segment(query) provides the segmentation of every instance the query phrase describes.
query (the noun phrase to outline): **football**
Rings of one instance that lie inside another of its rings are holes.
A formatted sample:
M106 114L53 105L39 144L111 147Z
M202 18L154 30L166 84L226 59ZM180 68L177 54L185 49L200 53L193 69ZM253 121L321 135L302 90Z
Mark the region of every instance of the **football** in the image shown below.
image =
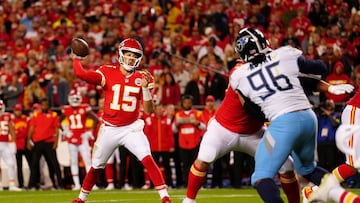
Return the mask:
M71 48L73 53L78 56L83 57L87 56L89 53L89 48L88 44L84 39L78 38L73 38L71 42Z

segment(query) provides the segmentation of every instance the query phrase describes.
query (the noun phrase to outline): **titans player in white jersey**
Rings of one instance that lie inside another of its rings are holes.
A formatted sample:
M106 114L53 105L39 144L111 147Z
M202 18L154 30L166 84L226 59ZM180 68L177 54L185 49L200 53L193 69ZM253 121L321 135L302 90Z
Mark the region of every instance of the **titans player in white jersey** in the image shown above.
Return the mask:
M245 63L232 74L230 78L230 84L232 88L240 93L245 99L249 99L254 103L259 106L266 117L271 122L259 144L255 156L255 170L251 178L252 183L255 187L263 200L271 203L283 202L280 196L280 192L273 179L276 174L289 155L294 159L295 170L302 176L319 186L322 177L328 172L316 166L314 151L315 152L317 128L317 119L305 94L299 80L300 72L306 74L314 74L319 75L327 70L325 64L319 60L308 60L301 56L302 52L299 50L288 46L273 50L268 47L268 43L263 34L258 30L251 28L245 28L239 32L236 42L235 50ZM336 184L324 191L324 195L328 196L328 194L332 188L336 189L341 188L339 184ZM353 91L345 87L344 92Z

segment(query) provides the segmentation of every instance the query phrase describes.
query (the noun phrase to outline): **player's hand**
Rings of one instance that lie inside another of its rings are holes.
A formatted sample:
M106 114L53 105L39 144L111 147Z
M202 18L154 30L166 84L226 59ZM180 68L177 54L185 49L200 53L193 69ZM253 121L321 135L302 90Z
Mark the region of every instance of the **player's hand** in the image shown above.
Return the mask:
M350 84L341 84L337 85L330 85L328 88L328 92L333 94L335 95L339 95L347 93L351 93L354 89L354 86Z
M94 140L95 139L92 132L91 131L88 131L84 132L81 136L83 140Z
M142 72L141 70L142 76L142 81L141 81L142 83L142 87L148 87L149 83L150 83L151 75L149 71L147 70L143 70Z
M65 131L64 129L61 133L62 136L66 138L69 138L74 134L70 131L72 130L67 129Z
M70 56L71 59L80 59L81 60L86 58L86 56L84 57L79 56L74 53L71 51Z
M31 151L33 147L34 143L30 140L31 141L27 141L26 148L27 146L27 149Z
M51 147L55 150L56 150L58 146L58 142L56 140L53 144L53 147Z

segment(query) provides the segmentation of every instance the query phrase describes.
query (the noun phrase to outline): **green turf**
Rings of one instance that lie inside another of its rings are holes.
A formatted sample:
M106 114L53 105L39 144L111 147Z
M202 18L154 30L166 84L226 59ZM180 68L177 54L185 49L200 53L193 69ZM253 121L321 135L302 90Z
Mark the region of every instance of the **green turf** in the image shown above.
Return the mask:
M56 191L28 191L18 192L0 191L0 203L67 203L78 196L78 191L62 190ZM134 190L130 191L118 190L108 191L102 190L98 190L92 192L88 199L87 203L121 203L125 202L136 203L159 203L160 201L158 194L155 190ZM201 189L198 194L197 203L237 203L241 202L248 203L258 203L262 202L254 189ZM180 203L184 197L186 192L184 189L171 189L169 191L174 203ZM360 194L360 189L351 190L357 194ZM282 194L283 199L285 199L284 195Z

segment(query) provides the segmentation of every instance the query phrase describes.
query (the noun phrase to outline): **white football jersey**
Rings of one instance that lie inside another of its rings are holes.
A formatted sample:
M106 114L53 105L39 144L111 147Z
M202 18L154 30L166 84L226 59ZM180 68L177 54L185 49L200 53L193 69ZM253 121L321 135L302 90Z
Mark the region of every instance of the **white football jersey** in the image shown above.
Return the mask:
M267 119L272 120L285 113L311 108L311 106L305 94L298 78L299 74L299 67L296 60L301 56L302 52L299 50L289 46L285 46L273 51L266 55L266 61L255 66L250 63L246 63L242 65L233 72L230 77L230 85L234 90L238 89L246 97L247 97L256 104L260 106Z

